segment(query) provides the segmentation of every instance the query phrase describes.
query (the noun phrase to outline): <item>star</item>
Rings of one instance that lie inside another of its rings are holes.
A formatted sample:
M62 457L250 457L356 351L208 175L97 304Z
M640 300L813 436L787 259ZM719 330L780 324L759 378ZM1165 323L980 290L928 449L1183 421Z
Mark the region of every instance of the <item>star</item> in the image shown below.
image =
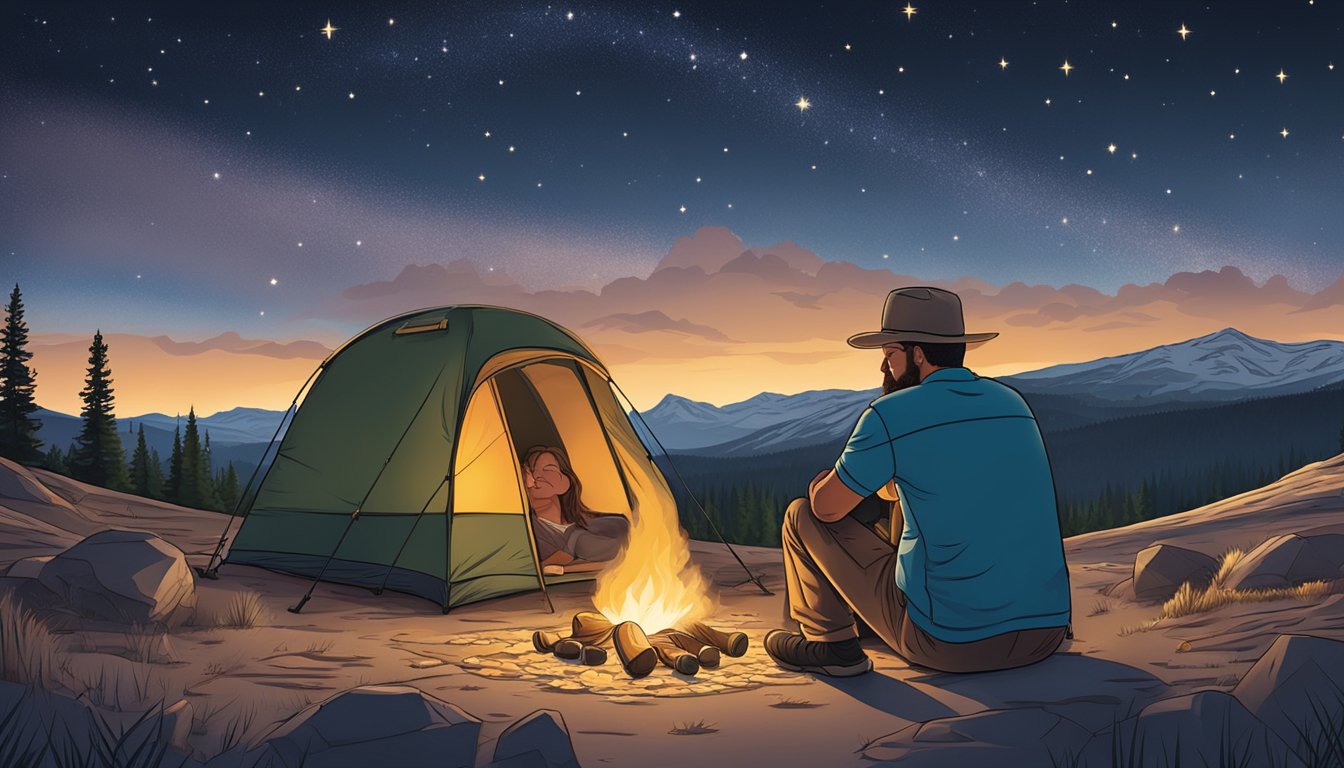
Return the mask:
M680 18L681 14L682 13L678 10L674 10L672 14L673 18Z
M567 21L571 21L575 18L575 14L571 11L570 11L566 13L565 17Z
M998 63L1001 69L1006 69L1010 63L1006 59L1001 57L1000 61Z
M1281 136L1286 139L1290 134L1289 130L1285 126L1280 133Z
M847 42L844 46L845 51L851 51L852 49L852 45L848 43Z
M387 22L389 26L393 26L395 23L395 19L393 18L389 18Z
M1187 39L1188 36L1191 32L1183 23L1177 33L1181 36L1183 41Z
M483 182L484 182L486 178L484 174L482 173L478 175L478 181Z
M1066 77L1070 74L1071 70L1075 68L1066 59L1063 64L1060 68L1064 73Z
M1112 143L1108 145L1107 150L1112 156L1117 150L1117 146Z
M1275 76L1282 85L1288 77L1282 68L1279 73Z
M491 132L487 130L487 131L484 132L484 137L488 138L492 136Z
M218 172L214 172L213 174L213 178L217 180L221 178L221 174Z
M278 284L278 280L274 277L270 279L269 284L273 286L277 285Z
M799 108L800 112L804 112L811 107L810 101L805 97L800 97L798 101L794 105Z
M1180 226L1178 225L1174 225L1172 229L1173 233L1179 233L1180 231Z
M739 59L744 61L748 59L748 55L745 51L741 51L739 55Z
M686 212L687 208L683 205L679 207L679 212L683 214Z
M907 17L907 21L912 20L913 15L917 14L917 9L907 2L907 4L902 11Z
M329 18L325 27L321 28L319 31L323 33L327 38L328 40L332 39L332 34L339 29L333 26Z

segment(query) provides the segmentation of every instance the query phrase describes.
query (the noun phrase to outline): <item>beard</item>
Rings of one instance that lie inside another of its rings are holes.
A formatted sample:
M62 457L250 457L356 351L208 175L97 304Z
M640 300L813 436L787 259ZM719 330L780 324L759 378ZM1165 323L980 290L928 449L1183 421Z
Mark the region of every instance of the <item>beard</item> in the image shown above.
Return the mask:
M907 347L905 351L906 356L904 369L899 376L893 375L889 365L884 361L882 368L884 376L882 385L883 395L885 395L920 384L919 371L914 363L913 354L913 347Z

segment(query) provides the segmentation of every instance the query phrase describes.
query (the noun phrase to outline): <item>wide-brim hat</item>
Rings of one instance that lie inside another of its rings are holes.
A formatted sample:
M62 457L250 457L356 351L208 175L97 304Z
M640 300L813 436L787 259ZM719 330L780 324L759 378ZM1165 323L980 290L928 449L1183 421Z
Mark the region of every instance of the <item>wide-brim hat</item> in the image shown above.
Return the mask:
M996 332L966 334L961 300L956 293L933 287L906 287L893 290L888 294L883 310L881 330L857 334L847 339L850 345L857 348L874 348L891 343L915 342L936 343L983 343L998 336Z

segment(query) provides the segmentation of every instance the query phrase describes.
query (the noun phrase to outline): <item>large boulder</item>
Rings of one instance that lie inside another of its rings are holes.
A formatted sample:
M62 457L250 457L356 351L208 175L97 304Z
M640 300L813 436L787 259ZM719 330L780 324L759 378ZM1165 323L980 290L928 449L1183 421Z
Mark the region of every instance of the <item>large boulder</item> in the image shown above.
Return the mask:
M249 754L258 768L332 768L359 765L433 766L437 768L471 768L475 763L481 721L455 706L408 686L363 686L339 694L299 712L272 731Z
M177 623L191 615L196 602L194 577L181 550L153 534L131 531L109 530L92 535L52 558L40 571L39 580L43 587L61 597L73 610L86 617L130 624Z
M1344 642L1306 635L1281 635L1245 674L1232 693L1246 708L1289 744L1298 746L1303 738L1314 742L1324 724L1344 722Z
M1334 533L1306 537L1294 534L1279 535L1265 541L1242 558L1229 572L1223 583L1225 587L1236 589L1253 589L1282 588L1313 580L1333 580L1341 576L1341 568L1344 564L1344 534Z
M999 765L1008 766L1069 765L1071 760L1080 753L1092 734L1083 726L1059 714L1040 707L989 710L969 715L938 719L914 724L872 742L863 751L864 758L904 768L935 767L957 765Z
M1157 544L1140 551L1135 560L1132 583L1135 597L1142 600L1166 600L1173 596L1179 587L1186 582L1192 582L1199 586L1209 584L1218 566L1214 559L1202 553L1168 544Z
M9 578L38 579L43 568L54 556L35 556L18 560L9 566L4 575Z
M1304 765L1287 744L1232 696L1220 691L1202 691L1197 693L1157 701L1144 708L1137 716L1128 718L1093 736L1083 749L1077 764L1089 768L1118 765L1207 766L1236 765L1299 768Z
M498 737L493 759L497 763L512 761L522 765L524 760L530 760L548 768L580 768L578 763L563 716L558 711L542 709L532 712L509 726Z
M8 459L0 458L0 500L23 502L41 505L62 507L67 510L73 509L66 500L56 495L25 467Z

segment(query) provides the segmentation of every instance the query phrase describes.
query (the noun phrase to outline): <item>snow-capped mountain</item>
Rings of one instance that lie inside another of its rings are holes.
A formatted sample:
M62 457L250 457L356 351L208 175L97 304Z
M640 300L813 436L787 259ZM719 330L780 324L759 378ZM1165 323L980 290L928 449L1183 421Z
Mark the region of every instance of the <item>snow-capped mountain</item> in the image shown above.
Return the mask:
M1344 341L1324 340L1299 343L1283 343L1252 337L1230 327L1212 334L1135 353L1083 363L1060 365L1003 378L1008 383L1027 393L1079 395L1120 404L1143 404L1183 402L1219 402L1308 391L1344 380Z
M1329 340L1300 343L1282 343L1255 338L1230 328L1206 336L1127 355L1058 366L999 379L1026 394L1044 427L1066 428L1154 409L1218 404L1259 397L1294 394L1344 382L1344 342ZM844 441L864 407L881 393L876 390L823 390L790 395L765 393L741 402L720 407L670 395L644 415L666 449L718 455L759 454Z

